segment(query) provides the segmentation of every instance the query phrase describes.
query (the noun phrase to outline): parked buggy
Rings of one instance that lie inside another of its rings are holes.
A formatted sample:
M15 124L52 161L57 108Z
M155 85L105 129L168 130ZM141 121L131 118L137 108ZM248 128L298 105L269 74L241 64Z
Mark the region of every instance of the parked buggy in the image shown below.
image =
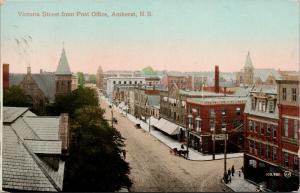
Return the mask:
M141 127L141 125L139 124L135 124L135 127L138 129L142 128Z

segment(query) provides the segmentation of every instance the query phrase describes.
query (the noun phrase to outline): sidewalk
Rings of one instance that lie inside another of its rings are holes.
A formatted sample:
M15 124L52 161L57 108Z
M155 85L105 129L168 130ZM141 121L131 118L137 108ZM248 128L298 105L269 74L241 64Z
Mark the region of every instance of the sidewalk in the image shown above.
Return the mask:
M172 149L174 148L181 149L181 143L180 143L176 140L175 140L161 132L151 127L150 130L150 134ZM189 148L189 155L187 159L195 161L205 161L212 160L212 155L205 155L199 152L198 152L191 148ZM127 114L127 118L135 124L140 124L142 129L143 129L147 132L149 132L149 124L137 119L132 115L128 113ZM243 157L243 153L230 153L232 154L227 154L227 159L232 158ZM224 159L224 154L216 154L215 157L216 160L220 159ZM113 108L126 117L126 113L120 109L116 107ZM108 100L104 98L101 99L103 99L109 104ZM184 145L184 149L187 149L186 145Z
M240 170L237 170L234 176L231 176L231 183L224 184L235 192L257 192L257 186L251 183L244 179L243 171L242 173L241 171L241 175L239 178L238 171Z

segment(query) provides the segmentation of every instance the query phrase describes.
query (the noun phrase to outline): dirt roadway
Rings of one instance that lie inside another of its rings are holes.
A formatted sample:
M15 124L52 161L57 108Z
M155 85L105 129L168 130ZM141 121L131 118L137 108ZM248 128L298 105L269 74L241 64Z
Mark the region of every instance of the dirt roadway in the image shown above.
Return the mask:
M131 170L130 178L132 179L133 185L130 191L135 192L140 192L144 191L153 192L179 192L183 191L188 192L215 191L231 191L221 183L224 167L224 160L206 161L192 161L170 154L170 149L151 135L142 129L136 129L133 123L114 110L114 116L119 121L115 126L126 140L125 141L127 153L126 160L130 164ZM243 158L235 158L227 160L227 166L230 167L234 164L235 168L239 168L242 166ZM106 103L101 99L101 107L105 109L106 111L105 115L106 119L111 120L111 111Z

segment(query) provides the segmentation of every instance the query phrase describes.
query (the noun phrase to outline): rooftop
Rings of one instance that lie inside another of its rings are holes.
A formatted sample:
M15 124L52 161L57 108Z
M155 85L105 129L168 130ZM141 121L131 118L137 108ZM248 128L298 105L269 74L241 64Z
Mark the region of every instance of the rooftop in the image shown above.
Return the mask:
M188 102L199 104L204 104L202 103L208 104L206 103L215 104L222 104L224 103L229 104L246 103L247 99L247 97L231 96L227 97L222 97L204 98L188 98L187 101Z
M3 155L2 159L3 169L2 173L3 177L3 189L9 190L30 191L61 191L62 189L64 172L64 161L58 159L58 168L54 168L45 161L44 154L48 157L54 156L54 159L57 159L57 155L61 155L61 148L62 142L59 138L58 133L58 125L59 121L58 117L40 117L35 115L26 108L18 107L3 107L4 120L3 135ZM52 135L55 131L57 135Z

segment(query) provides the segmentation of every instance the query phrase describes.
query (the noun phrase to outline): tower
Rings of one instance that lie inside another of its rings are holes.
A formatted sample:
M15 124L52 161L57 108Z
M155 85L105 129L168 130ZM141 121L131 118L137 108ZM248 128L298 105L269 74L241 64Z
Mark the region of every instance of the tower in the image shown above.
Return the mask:
M254 82L254 69L251 58L250 59L250 55L249 50L247 56L244 67L243 82L246 85L252 85Z
M98 89L102 89L103 91L103 86L104 76L103 71L101 67L102 66L99 66L97 71L96 78L96 85Z
M69 67L68 61L66 55L65 49L63 48L62 52L57 69L55 73L56 78L55 83L56 81L56 91L55 96L64 95L69 94L67 93L71 92L72 80L72 74Z

